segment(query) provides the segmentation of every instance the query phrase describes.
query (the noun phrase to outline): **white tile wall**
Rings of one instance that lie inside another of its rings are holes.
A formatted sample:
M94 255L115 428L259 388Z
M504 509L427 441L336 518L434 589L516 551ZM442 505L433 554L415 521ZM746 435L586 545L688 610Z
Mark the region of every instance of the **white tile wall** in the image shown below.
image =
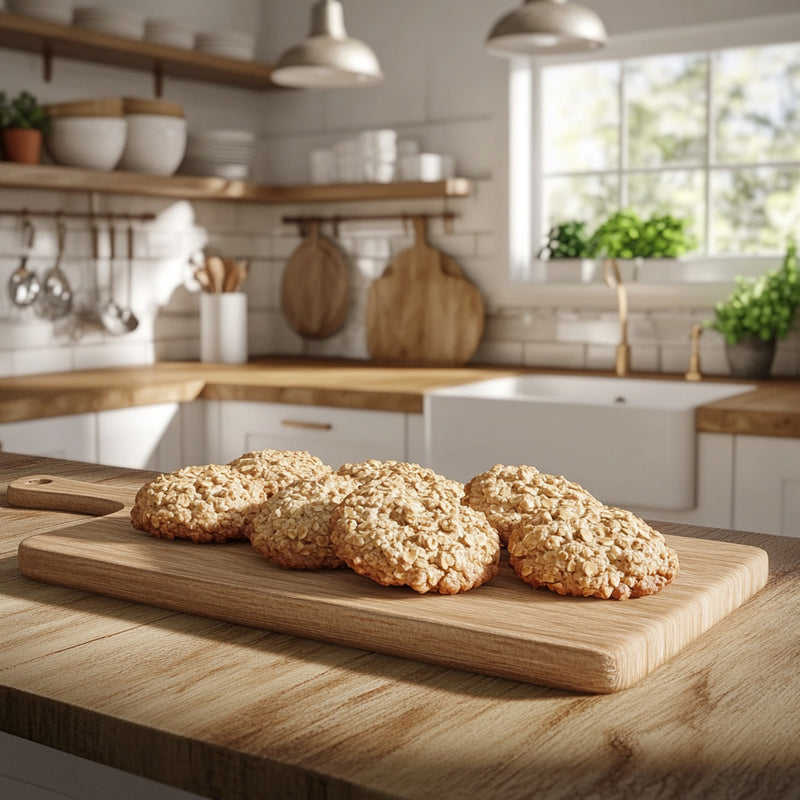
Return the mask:
M0 208L89 210L156 214L155 221L137 225L132 304L141 322L137 332L114 338L90 323L72 320L52 325L12 306L3 287L19 259L19 231L16 219L0 215L0 375L199 357L198 294L188 261L203 246L249 260L249 345L252 354L305 354L367 358L364 319L368 286L412 239L400 222L342 223L338 240L349 256L352 284L350 312L343 329L325 341L304 341L290 329L280 311L280 284L284 264L301 241L296 228L281 221L289 214L439 212L446 208L459 214L451 232L435 219L428 230L431 243L453 256L486 297L488 312L485 336L474 361L554 367L611 367L618 331L612 292L595 304L539 300L536 287L519 294L508 289L504 177L506 64L483 53L483 40L490 25L510 5L504 0L467 4L460 0L405 0L401 3L348 0L345 9L349 33L367 40L378 53L388 78L382 86L358 91L256 93L188 81L166 80L166 97L185 104L191 129L243 127L258 134L257 180L276 183L307 183L309 149L351 137L366 127L395 127L403 137L419 139L424 149L453 154L459 174L472 179L473 193L466 199L345 203L332 209L323 205L269 206L30 191L0 190ZM199 29L225 28L260 31L259 54L266 61L307 34L310 4L287 0L236 0L223 4L193 0L105 0L109 5L135 6L146 15L190 17ZM633 368L683 373L688 365L690 325L709 317L714 295L698 283L696 294L683 292L674 302L654 292L652 303L636 302L629 329ZM6 92L28 88L46 102L106 95L151 95L151 79L146 74L58 59L53 82L43 83L38 57L0 49L0 67ZM604 0L601 11L619 31L714 21L689 0L668 4L642 0L632 20L624 0ZM93 307L95 271L90 260L90 240L85 226L71 223L64 268L75 287L78 307ZM800 331L779 344L775 374L800 375ZM702 368L709 373L727 372L720 336L706 330L701 341ZM55 252L52 223L41 224L32 266L41 272L51 264ZM645 264L635 281L643 286L668 281L680 288L687 275ZM791 0L769 0L759 13L787 13L793 10ZM712 265L692 265L692 274L710 282L719 278ZM757 13L742 0L730 13L739 18ZM107 291L107 265L102 265L101 296ZM124 296L121 270L116 290Z

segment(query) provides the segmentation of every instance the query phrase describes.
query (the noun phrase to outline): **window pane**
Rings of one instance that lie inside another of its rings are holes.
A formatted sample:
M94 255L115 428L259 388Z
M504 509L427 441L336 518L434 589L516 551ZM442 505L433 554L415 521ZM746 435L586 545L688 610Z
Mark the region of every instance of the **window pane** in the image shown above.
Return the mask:
M549 230L555 224L570 220L581 220L588 224L589 229L593 229L606 219L612 211L619 207L619 182L616 175L601 175L599 176L585 176L563 177L546 179L544 185L545 219L545 230Z
M625 69L625 87L627 106L628 150L629 167L650 167L664 165L698 165L704 161L706 148L707 86L708 57L704 54L683 54L638 59L627 62Z
M787 234L797 234L800 217L800 167L778 169L765 167L733 170L716 170L711 173L711 203L712 211L710 252L717 254L722 253L764 254L785 252Z
M635 210L640 217L646 218L654 214L669 214L675 217L688 219L692 222L688 232L696 237L697 243L692 251L701 253L705 247L704 237L705 195L704 197L705 173L701 170L670 170L656 173L634 174L628 176L628 206Z
M740 163L792 159L800 159L800 44L793 44L719 51L714 58L714 86L713 99L715 112L716 160L720 163Z
M545 173L615 169L619 162L619 86L620 64L616 62L597 62L593 64L550 68L542 72L543 114L543 164Z

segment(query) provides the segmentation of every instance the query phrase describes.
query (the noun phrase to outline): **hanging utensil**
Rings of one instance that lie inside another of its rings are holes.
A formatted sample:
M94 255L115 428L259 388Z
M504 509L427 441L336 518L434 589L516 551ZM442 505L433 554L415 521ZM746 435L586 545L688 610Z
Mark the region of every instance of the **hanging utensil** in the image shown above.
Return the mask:
M27 262L35 240L35 228L28 218L24 215L22 225L22 254L21 263L9 278L8 287L11 300L16 306L25 307L31 305L39 294L41 287L39 280L35 273L27 269Z
M114 298L114 278L116 254L115 249L116 232L112 223L109 227L109 278L108 299L98 307L98 315L104 328L113 335L120 335L126 333L126 326L122 319L123 311Z
M127 332L132 332L138 327L139 321L131 308L132 292L132 271L134 255L134 230L132 224L128 222L126 233L127 252L126 267L126 307L122 310L121 321Z
M55 265L44 275L41 290L36 300L36 311L39 316L51 320L55 320L67 315L72 309L73 294L69 281L60 266L65 249L66 226L63 220L59 217L56 224L57 246L57 253Z

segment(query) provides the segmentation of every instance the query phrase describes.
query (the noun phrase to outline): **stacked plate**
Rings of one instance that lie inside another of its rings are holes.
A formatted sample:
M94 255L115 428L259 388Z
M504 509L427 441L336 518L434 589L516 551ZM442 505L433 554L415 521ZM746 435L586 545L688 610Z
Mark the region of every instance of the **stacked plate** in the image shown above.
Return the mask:
M6 4L10 12L15 14L39 19L60 24L69 25L72 20L72 0L7 0Z
M195 32L190 26L178 21L166 19L148 19L145 24L144 39L150 42L185 49L193 49L195 41Z
M218 31L214 32L198 33L195 42L195 49L199 52L243 60L252 60L255 53L255 37L246 33L234 31Z
M180 171L185 174L204 176L211 176L243 180L248 178L252 168L255 139L255 134L246 131L226 130L216 130L195 134L189 134L187 141L186 152Z
M94 7L79 7L74 10L73 23L77 26L125 38L137 40L143 39L144 33L144 19L136 12L126 8Z

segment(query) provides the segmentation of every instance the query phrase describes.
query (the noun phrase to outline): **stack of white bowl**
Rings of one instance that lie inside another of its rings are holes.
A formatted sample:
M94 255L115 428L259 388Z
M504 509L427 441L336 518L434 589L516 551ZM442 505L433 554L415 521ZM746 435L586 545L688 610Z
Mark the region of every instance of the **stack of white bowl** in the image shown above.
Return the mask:
M213 130L189 135L187 140L186 153L180 171L186 174L221 177L229 179L247 180L252 169L255 139L255 134L246 131L230 130Z
M119 169L155 175L172 175L181 163L186 149L187 133L183 107L179 104L158 99L123 98L123 109L127 125L127 137L124 150L118 165Z
M46 147L53 161L60 165L107 171L115 169L122 155L127 137L127 126L121 98L69 102L50 105L44 108L51 120L51 128L46 137Z
M397 160L397 134L395 130L388 129L362 131L358 136L359 151L364 179L369 182L390 182L394 180Z
M144 39L149 42L184 49L193 49L195 42L195 32L190 26L176 20L162 19L148 19L145 23Z
M197 33L195 41L195 49L199 52L243 60L252 60L255 54L256 41L254 36L250 34L236 31L218 31L212 32Z
M71 24L73 11L72 0L7 0L7 6L9 11L14 14L35 18L59 24L67 25Z
M74 12L73 23L77 26L129 39L140 40L144 37L144 20L141 15L134 11L126 8L96 7L77 7Z

